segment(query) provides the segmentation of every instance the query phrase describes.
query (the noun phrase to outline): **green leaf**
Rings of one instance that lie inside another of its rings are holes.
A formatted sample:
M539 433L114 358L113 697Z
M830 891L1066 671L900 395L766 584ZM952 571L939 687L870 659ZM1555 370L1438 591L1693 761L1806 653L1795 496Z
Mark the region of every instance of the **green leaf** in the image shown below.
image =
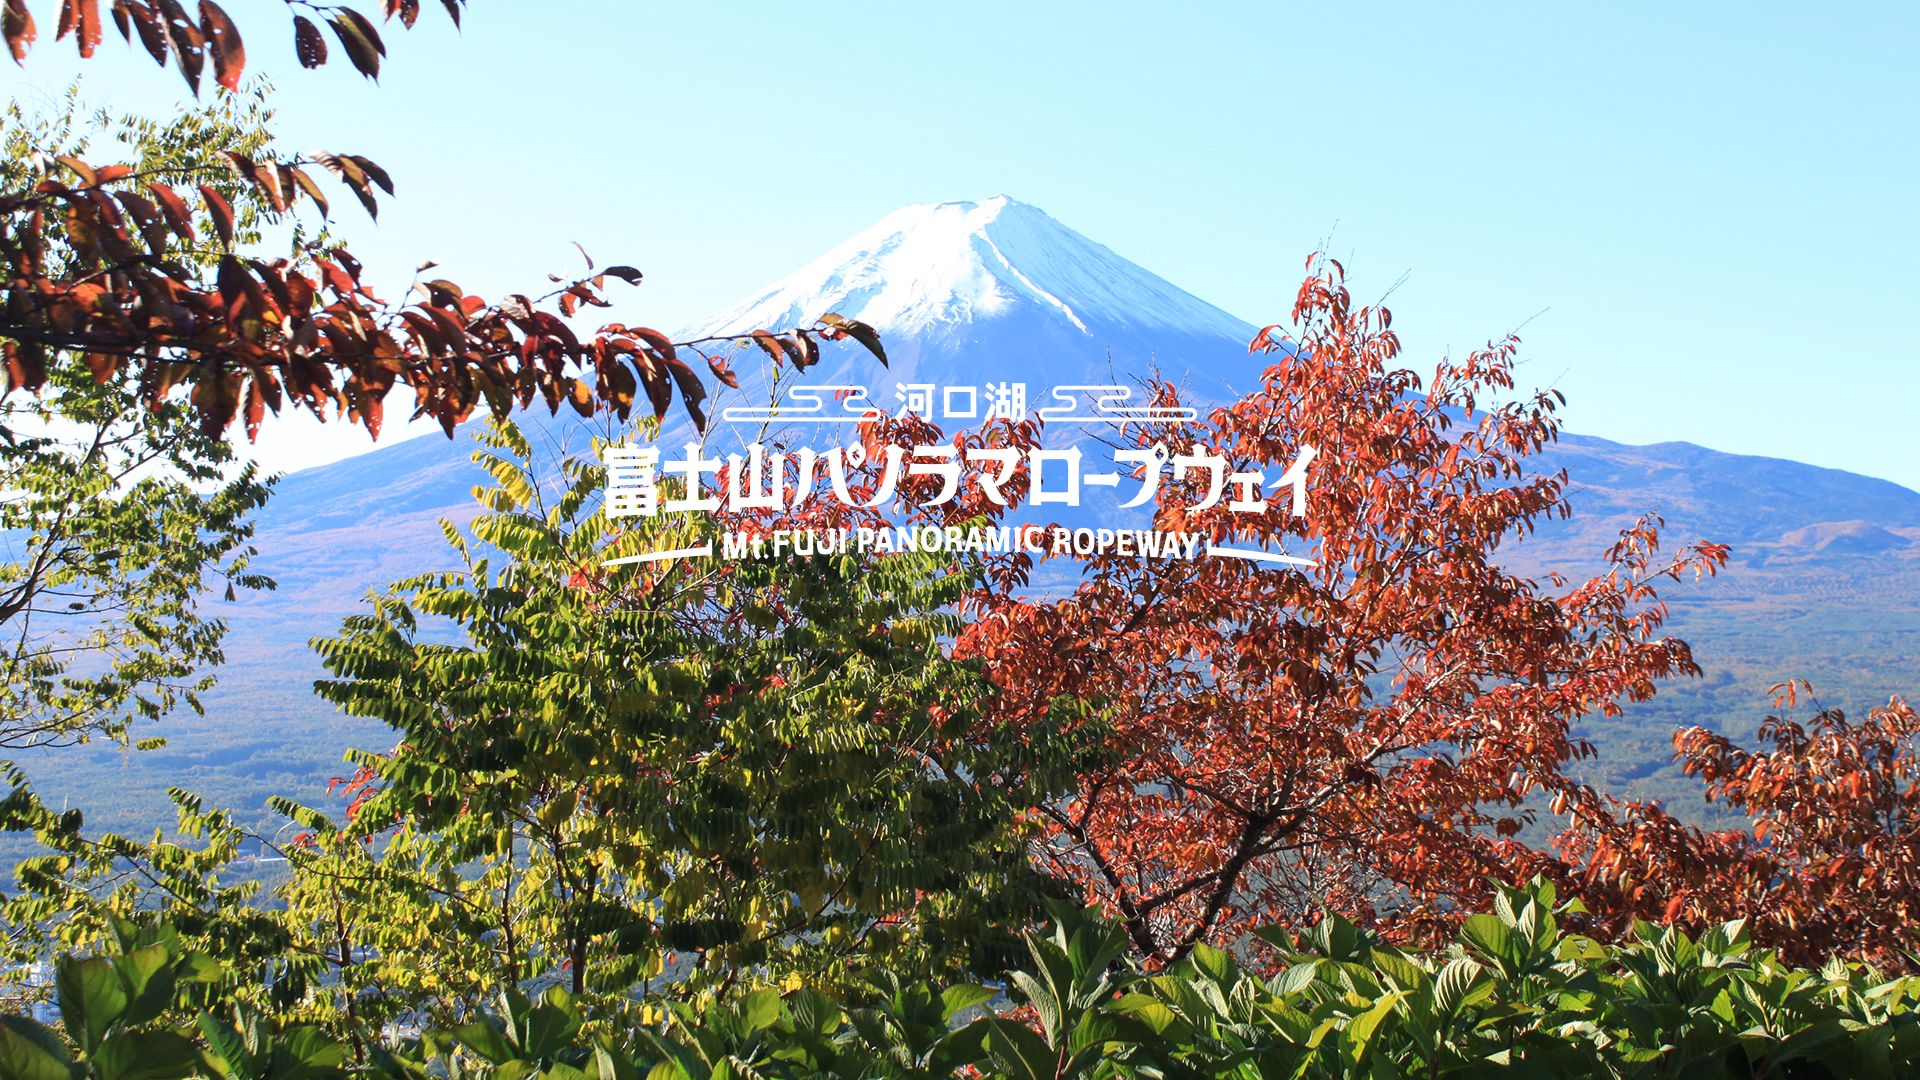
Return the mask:
M1476 948L1488 957L1497 961L1509 962L1516 959L1512 932L1504 921L1497 916L1489 914L1480 914L1468 918L1463 924L1458 936L1461 941Z
M800 1032L825 1036L830 1036L839 1029L843 1020L841 1009L826 995L811 987L803 987L787 995L786 1006L793 1025Z
M782 1003L779 991L767 987L746 995L739 1004L740 1015L749 1033L758 1032L771 1027L780 1020L782 1013Z
M626 1052L602 1042L595 1048L595 1080L637 1080L635 1065Z
M1292 935L1287 928L1280 926L1267 926L1257 928L1252 931L1253 936L1264 942L1285 953L1291 953L1295 948Z
M1169 1028L1181 1021L1176 1013L1164 1002L1145 994L1132 993L1122 996L1109 1007L1115 1010L1137 1018L1159 1034L1165 1034Z
M940 1039L928 1057L928 1068L937 1075L943 1075L961 1067L981 1064L989 1055L987 1040L991 1031L989 1018L981 1018L952 1031Z
M958 984L947 987L941 994L941 1018L942 1022L951 1021L954 1016L968 1009L982 1005L994 998L995 992L984 987L971 984Z
M1196 969L1223 987L1232 987L1239 979L1239 969L1232 957L1224 951L1201 942L1196 944L1191 955L1191 959Z
M56 1032L29 1018L15 1015L0 1015L0 1080L69 1080L70 1064L68 1050Z
M532 1009L528 1017L522 1052L526 1057L547 1058L567 1046L573 1033L578 1030L581 1022L578 1012L573 1008L570 997L562 987L554 986L546 991L539 1005Z
M1320 972L1321 960L1310 960L1287 967L1274 981L1272 988L1274 995L1283 997L1293 995L1305 989L1315 981Z
M174 1031L118 1033L103 1042L92 1060L99 1080L177 1080L194 1074L198 1062L198 1052L190 1040Z
M1012 1080L1054 1080L1060 1055L1049 1047L1039 1035L1023 1024L994 1017L983 1020L987 1027L987 1047L994 1060Z
M1476 987L1486 985L1490 991L1491 985L1485 978L1485 969L1475 961L1462 957L1451 961L1441 972L1434 984L1434 1008L1441 1017L1451 1017L1470 1000Z
M514 1049L507 1041L502 1031L493 1023L482 1020L452 1028L450 1034L463 1045L491 1064L500 1065L517 1057Z
M1057 1041L1065 1019L1065 1007L1051 987L1024 970L1010 973L1010 980L1025 996L1038 1015L1042 1031L1050 1044Z
M247 1049L245 1041L237 1029L209 1013L202 1012L197 1018L197 1026L208 1045L209 1052L225 1066L227 1073L251 1078L258 1070L254 1057Z
M349 1052L347 1045L330 1037L321 1029L312 1025L298 1025L282 1032L279 1038L280 1053L298 1063L295 1068L277 1070L272 1080L301 1080L330 1073L346 1062Z
M129 1001L122 975L111 960L97 957L84 960L62 957L56 963L56 983L63 1022L69 1038L86 1054L94 1054L107 1030L121 1017Z
M1386 1019L1391 1016L1398 1002L1405 997L1404 993L1396 991L1380 999L1366 1012L1352 1020L1341 1034L1342 1051L1350 1065L1356 1067L1364 1060L1376 1034Z
M128 953L116 959L115 963L131 992L131 999L120 1022L129 1026L143 1024L155 1019L173 1003L175 979L168 948L165 944L155 943Z
M1370 958L1375 970L1390 979L1396 988L1412 992L1423 988L1428 980L1428 973L1418 965L1399 955L1388 950L1376 948L1372 950Z

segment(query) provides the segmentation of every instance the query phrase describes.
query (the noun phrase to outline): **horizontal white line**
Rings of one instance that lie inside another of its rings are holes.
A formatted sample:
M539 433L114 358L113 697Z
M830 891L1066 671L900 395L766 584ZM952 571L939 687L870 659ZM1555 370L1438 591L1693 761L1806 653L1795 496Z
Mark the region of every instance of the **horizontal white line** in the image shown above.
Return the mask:
M1229 548L1210 545L1207 550L1208 555L1218 555L1257 561L1267 561L1315 568L1318 564L1314 561L1280 554L1270 553L1254 549Z
M622 557L604 561L602 566L609 566L671 560L685 557L704 556L712 556L713 546L710 542L701 546Z
M1040 417L1050 423L1119 423L1168 421L1181 422L1191 422L1197 419L1197 411L1185 409L1170 413L1156 413L1125 411L1114 411L1096 415L1078 415L1048 416L1042 413Z

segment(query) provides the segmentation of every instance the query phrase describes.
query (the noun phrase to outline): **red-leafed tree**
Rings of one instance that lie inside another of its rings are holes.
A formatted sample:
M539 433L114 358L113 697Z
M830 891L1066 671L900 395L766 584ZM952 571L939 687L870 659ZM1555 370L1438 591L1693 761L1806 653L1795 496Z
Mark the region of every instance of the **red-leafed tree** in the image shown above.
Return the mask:
M1837 709L1821 709L1803 725L1789 711L1812 687L1800 680L1775 687L1777 711L1758 730L1763 749L1747 750L1720 734L1696 727L1675 734L1676 761L1705 784L1707 798L1753 820L1753 829L1705 831L1681 822L1655 803L1615 805L1589 792L1563 806L1573 812L1573 828L1561 843L1579 871L1572 879L1603 930L1622 931L1635 918L1699 927L1744 917L1757 943L1780 950L1796 963L1817 965L1833 955L1863 956L1883 968L1918 970L1915 927L1920 924L1920 765L1913 748L1920 721L1910 704L1897 698L1853 720Z
M412 389L417 413L438 419L449 432L484 403L498 415L541 398L550 410L610 408L625 418L638 403L663 417L676 396L701 426L705 387L665 334L615 323L584 333L563 322L581 308L610 306L602 295L609 277L637 286L642 274L628 265L595 269L534 299L516 293L490 302L443 278L425 282L399 302L383 302L364 283L359 262L341 246L297 245L293 259L252 257L237 244L233 192L213 174L229 172L270 221L297 214L303 201L325 218L330 204L314 172L332 173L374 215L377 188L392 196L394 182L381 166L356 154L253 155L228 148L209 161L102 164L71 154L41 154L42 174L0 191L0 257L8 272L0 326L11 390L38 390L53 362L79 363L103 382L129 366L152 403L184 390L207 432L218 433L242 416L250 434L267 414L288 406L347 416L378 436L386 396L397 383ZM213 0L201 0L194 20L176 0L110 0L111 17L129 44L137 40L163 65L171 58L197 94L202 70L210 63L222 88L235 91L248 59L236 25ZM810 327L752 334L769 355L804 368L818 356L816 337L857 339L885 360L870 327L832 315ZM386 50L373 23L354 9L319 6L357 69L372 78ZM61 0L57 37L74 34L82 57L92 56L102 36L99 0ZM39 32L24 0L0 0L0 31L22 63ZM325 62L326 46L310 19L294 16L299 58L309 68ZM420 12L418 0L384 0L385 16L411 27ZM442 0L457 24L464 0Z
M236 90L248 59L240 28L221 6L211 0L198 0L191 11L179 0L105 0L109 16L125 42L143 47L162 68L171 61L196 95L210 67L214 80L229 91ZM376 78L387 48L375 24L356 9L343 4L301 4L297 5L325 21L354 67L368 78ZM102 0L60 0L54 24L58 41L72 36L81 58L92 58L103 39ZM0 0L0 34L16 62L23 62L39 36L39 27L26 0ZM328 62L329 48L317 24L305 14L292 15L295 53L303 67L316 68ZM396 18L410 30L420 14L421 0L380 0L384 17L389 23ZM440 0L455 25L459 25L466 0Z
M0 625L9 693L0 696L0 747L124 734L134 718L159 716L208 685L199 669L219 662L223 625L196 612L208 578L239 588L271 585L246 569L247 514L267 498L267 487L250 471L233 480L228 439L237 422L250 439L269 415L290 408L361 424L377 438L391 391L409 389L415 415L436 418L449 434L483 406L497 415L532 405L665 416L676 400L704 427L702 355L645 326L571 326L577 312L606 307L608 279L639 285L641 272L629 266L596 267L541 294L482 299L445 278L419 282L397 301L379 298L357 259L314 227L329 214L329 173L373 215L396 185L383 167L358 154L284 154L264 135L262 110L236 114L247 56L237 26L215 2L200 0L193 17L175 0L111 0L109 14L123 37L178 68L197 95L207 69L221 88L213 103L163 122L132 122L128 160L101 161L67 125L14 125L0 173L0 351L7 373L0 404L0 531L19 540L0 557ZM871 329L831 315L812 326L754 333L760 348L800 368L817 359L817 337L858 339L885 360ZM300 6L327 21L357 70L372 78L386 49L373 22L347 6ZM90 57L103 37L99 0L63 0L52 24ZM0 0L0 34L22 63L39 33L25 0ZM313 22L294 17L299 59L310 68L325 61L326 46ZM261 251L257 224L296 220L292 250ZM420 12L415 0L392 0L384 14L410 27ZM224 475L230 482L211 497L197 491ZM444 0L457 22L461 0Z
M1213 544L1288 553L1313 564L1280 567L1239 558L1162 559L1112 552L1090 558L1072 595L1045 601L1004 589L982 591L959 651L988 662L1000 718L1043 717L1063 697L1103 707L1115 728L1111 765L1083 777L1078 790L1048 804L1036 858L1123 916L1138 954L1162 962L1265 923L1299 920L1324 904L1418 935L1482 899L1487 875L1524 876L1552 861L1515 843L1530 798L1572 789L1561 768L1592 751L1568 733L1575 718L1653 693L1655 679L1697 671L1685 643L1664 637L1655 581L1718 567L1725 549L1706 545L1660 563L1652 523L1628 532L1613 551L1611 573L1573 588L1523 579L1500 567L1497 556L1541 521L1567 512L1564 475L1528 475L1528 458L1556 437L1555 394L1488 405L1512 386L1513 338L1439 366L1429 382L1392 366L1399 350L1387 310L1353 305L1338 262L1319 258L1297 296L1291 336L1270 326L1251 345L1272 360L1259 388L1193 427L1134 428L1133 443L1224 458L1226 471L1261 473L1269 485L1313 447L1304 517L1284 494L1256 513L1230 511L1226 495L1205 509L1211 472L1200 467L1162 488L1155 528L1204 534Z

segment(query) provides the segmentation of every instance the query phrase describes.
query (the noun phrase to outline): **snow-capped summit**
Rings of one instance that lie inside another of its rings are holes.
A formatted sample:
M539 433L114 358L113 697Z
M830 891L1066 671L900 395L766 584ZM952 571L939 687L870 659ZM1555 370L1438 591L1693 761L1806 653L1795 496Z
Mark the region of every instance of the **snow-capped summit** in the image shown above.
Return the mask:
M886 377L931 382L1018 378L1041 386L1143 376L1153 366L1172 379L1243 381L1258 369L1244 351L1256 328L1134 264L1029 205L1000 194L982 201L905 206L763 291L683 332L689 338L807 325L829 311L863 321L878 329L893 362ZM810 382L843 376L880 381L864 352L845 346L829 350Z

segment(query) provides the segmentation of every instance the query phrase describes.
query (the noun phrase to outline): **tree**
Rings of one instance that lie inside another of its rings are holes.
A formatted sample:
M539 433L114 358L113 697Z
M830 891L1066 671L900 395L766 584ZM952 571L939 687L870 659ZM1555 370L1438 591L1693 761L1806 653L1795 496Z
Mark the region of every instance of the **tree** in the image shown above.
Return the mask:
M1571 884L1580 890L1600 927L1616 932L1637 917L1690 927L1718 920L1745 919L1755 940L1800 963L1818 963L1833 955L1861 956L1883 969L1919 970L1914 927L1920 918L1920 767L1913 750L1920 723L1911 705L1897 698L1852 721L1840 709L1822 708L1804 725L1789 711L1812 686L1799 680L1774 687L1776 710L1759 728L1758 739L1771 750L1747 750L1721 734L1694 726L1675 733L1675 759L1705 786L1706 797L1754 821L1752 829L1705 831L1677 820L1655 803L1617 805L1587 790L1564 806L1573 816L1562 846L1572 865Z
M541 475L516 427L499 424L480 459L496 479L469 539L448 530L468 569L399 582L317 648L333 677L317 689L348 713L385 720L401 737L390 754L357 754L356 800L344 824L286 805L314 833L290 852L297 880L286 894L298 936L329 945L343 993L389 1009L448 1008L498 982L561 975L577 993L619 994L684 955L674 992L690 994L798 971L831 984L875 965L945 975L1003 967L1015 928L1037 914L1040 883L1026 868L1022 812L1065 783L1071 740L1032 742L980 721L981 699L992 690L974 665L949 659L941 644L961 631L951 608L977 580L935 554L763 556L676 564L602 567L604 558L701 543L729 523L659 517L616 530L598 509L606 469L593 459L566 458L561 477ZM447 954L450 937L472 948Z
M218 662L222 623L200 617L194 604L209 577L240 589L269 584L246 569L247 514L268 492L251 470L231 475L228 436L236 419L249 434L286 406L362 424L377 438L388 393L399 383L451 434L483 404L497 417L540 398L551 412L611 410L625 420L637 406L662 419L677 396L698 425L706 390L685 355L705 358L698 343L675 343L652 329L614 324L578 334L566 322L583 307L602 307L608 277L639 285L638 269L595 266L536 300L516 294L491 305L444 279L416 283L404 303L382 303L362 279L362 265L327 234L328 194L315 177L329 171L374 215L376 187L391 196L393 180L378 164L353 154L287 155L264 137L265 111L234 96L246 59L237 28L216 3L201 2L197 25L177 3L118 0L110 8L123 34L179 68L193 89L209 63L219 86L212 104L165 123L127 121L132 157L104 165L82 138L13 136L14 164L0 183L0 262L7 266L0 337L7 373L4 468L18 499L7 511L23 555L3 577L6 630L17 637L7 722L20 732L14 743L124 733L130 718L156 715L208 685L203 667ZM9 831L33 832L51 852L24 865L22 890L5 905L13 955L24 960L51 937L74 945L106 934L114 916L157 903L203 944L246 966L287 960L263 986L280 996L305 994L301 964L326 964L324 946L249 908L252 886L220 880L242 832L179 791L184 832L214 838L208 847L82 835L79 811L52 813L13 768L1 818ZM822 338L852 337L886 359L869 327L831 315L816 325L751 336L776 361L810 367ZM372 23L347 7L306 8L326 16L354 66L371 78L384 51ZM98 3L76 0L61 5L59 37L73 32L85 57L101 38ZM37 34L23 0L0 5L0 32L20 62ZM45 634L50 605L92 634L90 657ZM317 31L303 15L294 19L301 62L313 67L325 57ZM285 253L261 250L259 225L291 227ZM403 0L384 7L411 26L419 5Z
M219 661L222 626L197 614L195 601L210 575L242 589L267 586L238 553L268 489L251 470L230 477L227 432L237 418L251 439L267 415L288 407L347 418L379 436L387 396L398 383L413 391L416 414L437 417L449 435L484 402L496 417L541 398L550 410L610 408L625 419L640 402L663 417L677 394L698 424L706 388L671 340L652 329L611 324L583 338L564 322L583 306L609 306L602 294L609 276L637 286L638 269L609 266L533 300L518 294L491 305L442 278L416 284L417 303L383 304L363 282L361 263L298 215L303 201L325 221L330 202L313 172L329 170L375 215L375 187L391 195L395 184L379 165L355 154L287 155L266 137L264 106L232 97L247 59L237 29L218 5L202 1L196 25L174 1L115 0L110 9L120 31L164 64L170 56L198 94L201 68L210 61L220 86L215 103L167 123L122 121L134 159L95 166L69 120L60 132L15 127L0 185L1 349L8 373L0 407L0 477L9 493L0 525L21 537L11 565L0 569L0 623L10 640L8 697L0 702L0 747L122 733L132 718L158 716L209 685L200 670ZM885 360L872 331L846 319L780 334L758 331L761 347L802 367L817 357L816 336L855 336ZM356 67L372 77L385 50L372 23L348 7L328 7L330 24ZM65 0L58 15L59 37L73 32L87 57L101 36L98 0ZM0 11L0 28L19 61L37 34L24 2L11 0ZM259 225L291 222L294 236L287 258L259 252ZM311 21L295 16L302 63L315 67L327 52ZM386 16L413 25L418 3L387 3ZM213 496L195 492L227 476Z
M611 323L583 341L563 320L583 306L611 306L601 295L610 276L638 286L641 271L623 264L595 270L534 300L516 293L492 305L443 278L418 284L419 303L384 304L362 282L360 261L322 237L295 243L292 259L252 259L235 250L235 214L228 195L208 181L216 171L231 171L276 218L296 213L302 198L326 218L330 203L308 169L331 171L376 218L375 187L392 196L394 181L378 164L355 154L259 155L227 148L206 162L94 166L73 154L42 155L45 177L0 191L0 258L12 271L0 324L11 390L37 391L46 381L49 359L82 360L95 375L136 364L147 400L157 406L183 388L206 433L216 438L239 416L251 436L268 411L304 407L325 421L330 408L379 435L386 396L398 382L414 391L416 414L432 416L450 433L484 402L498 418L540 396L553 412L566 402L586 416L602 406L628 418L639 396L663 417L676 394L700 427L705 388L665 334ZM201 70L210 59L221 87L236 91L247 58L236 25L213 0L200 0L197 24L175 0L111 0L115 23L130 44L136 35L159 63L171 56L197 95ZM854 338L885 360L877 338L866 325L836 316L781 334L752 332L767 354L803 368L817 359L817 338ZM350 7L323 9L356 69L373 78L385 49L372 22ZM82 57L91 56L101 37L97 0L62 0L58 37L74 32ZM24 0L4 0L0 30L19 63L38 36ZM325 63L327 48L312 21L295 15L297 52L306 67ZM419 14L418 0L390 0L384 14L411 27ZM202 202L208 217L196 228L188 201ZM457 24L464 0L442 0ZM560 315L539 308L552 300Z
M1260 924L1299 921L1324 904L1415 936L1437 934L1480 896L1488 875L1523 880L1548 859L1512 840L1529 818L1528 798L1572 788L1561 767L1593 751L1568 733L1577 716L1653 693L1655 678L1697 672L1685 643L1657 636L1664 616L1654 582L1717 567L1725 549L1707 544L1660 565L1652 522L1622 537L1610 574L1569 590L1516 577L1495 562L1501 546L1567 509L1564 475L1527 476L1526 459L1555 437L1557 394L1486 406L1483 399L1512 388L1513 338L1438 366L1430 383L1389 366L1399 351L1386 309L1353 306L1339 262L1314 260L1292 311L1296 337L1269 326L1250 346L1273 360L1259 389L1213 413L1199 428L1135 428L1131 442L1219 457L1223 472L1280 474L1314 447L1305 516L1280 497L1258 513L1230 513L1224 497L1206 508L1207 468L1163 489L1155 528L1203 534L1212 544L1291 552L1312 562L1278 569L1236 558L1158 559L1112 550L1086 561L1083 583L1068 597L1045 601L1008 588L980 591L959 654L984 659L1000 694L989 700L990 717L1006 724L1044 715L1063 694L1087 699L1113 717L1113 764L1082 776L1077 790L1042 807L1049 831L1033 854L1050 871L1074 878L1124 919L1136 953L1157 963L1180 959L1199 943L1231 940Z
M271 582L248 569L249 512L265 502L270 486L250 467L235 469L233 448L196 424L189 405L173 397L150 404L133 372L78 363L52 367L36 394L8 393L0 402L0 532L9 538L0 574L0 626L8 639L0 654L7 678L0 694L0 749L125 736L135 719L157 718L182 702L198 710L197 693L211 684L203 669L221 662L224 621L205 617L197 603L210 582L227 590L271 587ZM134 152L142 170L203 165L223 151L256 153L270 142L264 86L182 113L164 126L133 117L84 116L75 86L58 118L30 118L13 103L0 170L0 188L17 189L37 181L40 161L85 150L89 140L116 137ZM235 210L234 226L243 237L255 237L265 207L229 177L214 188Z

